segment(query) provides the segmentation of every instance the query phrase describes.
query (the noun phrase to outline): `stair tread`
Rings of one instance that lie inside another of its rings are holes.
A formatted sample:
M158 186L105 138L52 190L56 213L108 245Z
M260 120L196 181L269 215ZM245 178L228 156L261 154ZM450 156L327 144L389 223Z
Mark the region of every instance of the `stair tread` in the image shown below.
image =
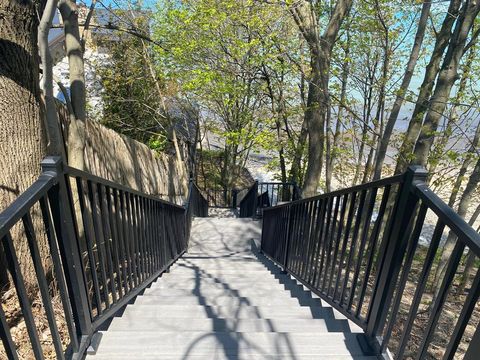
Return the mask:
M193 220L189 251L164 274L154 282L116 317L112 321L102 337L97 354L86 356L90 360L124 359L201 360L281 360L285 359L306 360L372 360L376 358L364 355L357 339L362 330L316 296L256 251L252 239L260 239L260 223L249 220L205 218Z
M207 355L214 351L220 351L226 354L234 355L240 353L282 355L309 354L314 355L318 353L325 355L329 354L336 355L364 355L357 339L357 334L337 333L325 333L320 336L315 333L295 332L291 333L285 332L270 333L262 332L167 332L158 333L150 331L146 332L117 331L109 333L108 337L104 336L101 341L101 346L97 354L105 353L114 354L123 354L127 352L136 353L141 355L156 354L176 354L180 355L189 352L196 355Z
M166 332L170 331L189 332L211 332L215 331L222 332L231 331L244 332L313 332L317 334L332 331L338 331L342 332L355 331L345 324L334 324L338 327L334 330L333 324L327 323L324 319L301 319L297 318L281 319L259 319L205 318L191 318L186 322L179 321L178 318L170 317L163 317L160 319L151 319L148 321L137 321L133 317L130 322L128 319L115 318L110 325L107 332L118 331L145 331Z

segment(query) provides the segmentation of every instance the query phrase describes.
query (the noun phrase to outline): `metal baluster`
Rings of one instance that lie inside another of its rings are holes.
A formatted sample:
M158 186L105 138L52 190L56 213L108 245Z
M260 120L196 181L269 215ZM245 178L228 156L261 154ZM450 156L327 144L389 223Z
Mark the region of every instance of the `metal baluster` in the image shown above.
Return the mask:
M10 232L8 232L2 239L3 246L8 267L14 283L23 315L35 358L40 360L44 358L42 349L37 332L32 310L31 304L29 300L23 277L21 273L20 267Z
M337 226L337 221L341 198L340 196L335 197L335 198L335 207L332 221L332 225L330 231L330 235L328 243L329 245L327 253L327 263L326 261L324 276L321 289L324 293L328 294L328 288L325 292L326 283L327 285L328 271L331 262L333 263L332 249L334 245L335 237L335 230Z
M337 262L338 253L340 246L345 215L348 203L348 199L349 193L343 195L342 206L339 223L338 224L337 234L335 242L335 246L332 260L331 264L332 264L330 272L328 287L326 293L327 298L332 288L333 280Z
M12 339L10 329L7 323L4 311L2 306L0 306L0 337L2 340L5 352L7 356L8 360L18 360L18 355L16 351L16 346Z
M102 287L103 293L106 309L110 307L109 301L108 284L105 265L106 261L105 248L104 250L105 243L105 239L102 226L102 221L100 217L98 202L98 189L97 185L89 181L88 184L88 192L89 196L90 212L93 222L94 238L97 249L98 263L100 270L100 276L102 283Z
M345 275L341 293L340 298L340 304L341 306L344 302L350 276L350 270L356 249L356 244L358 236L361 221L363 213L363 209L365 202L366 194L366 190L362 190L360 198L359 206L356 212L356 217L354 229L351 240L350 245L349 254L345 271ZM356 290L352 287L350 287L350 294ZM349 308L347 302L347 310L351 310Z
M110 284L113 304L117 302L117 297L116 282L114 272L114 262L112 252L113 241L112 237L110 220L108 208L106 198L107 196L105 186L98 184L99 188L100 198L100 217L103 221L102 220L103 225L104 243L106 252L107 264L110 280Z
M465 246L463 242L457 241L451 255L446 269L445 274L432 307L428 324L423 334L423 338L418 352L416 358L418 360L426 358L428 348L440 316L442 309L447 297L448 291L451 285L462 256Z
M125 286L125 292L127 292L126 278L126 274L121 264L121 257L119 254L121 253L119 241L118 231L117 216L115 202L115 191L106 186L106 197L108 209L109 218L111 227L113 253L114 257L114 262L116 266L116 276L118 287L117 285L120 300L123 296L123 286Z
M94 253L93 237L94 237L92 224L90 218L88 209L86 203L86 195L82 179L77 177L76 179L77 185L77 189L80 203L80 207L82 214L82 218L84 230L85 230L84 235L86 243L87 253L89 263L90 271L92 278L95 302L96 302L97 316L101 315L103 310L102 305L100 290L96 266L96 261Z
M121 191L116 189L111 189L114 191L115 207L115 211L117 228L118 242L120 253L120 258L123 277L124 285L124 294L127 295L132 288L131 278L128 272L128 262L124 244L124 230L122 209L121 202Z
M347 221L343 238L343 241L340 253L340 258L338 270L336 279L335 284L335 288L332 299L335 301L338 292L341 279L343 263L345 259L346 252L346 248L348 243L349 236L353 219L355 212L355 208L357 193L353 192L350 196L350 201L349 212L347 217Z
M21 218L23 223L32 261L37 279L42 301L47 319L54 346L55 352L57 359L64 359L62 344L58 330L52 305L52 300L49 293L49 288L42 263L42 260L38 245L32 220L30 214L28 213Z
M354 316L359 317L363 304L364 298L368 284L368 281L372 267L376 248L386 208L388 203L390 192L391 186L387 185L384 189L383 193L382 200L372 233L369 241L369 245L367 251L367 264L362 284L364 284L361 289L357 306L356 315Z
M382 350L385 350L393 330L402 298L404 294L404 290L409 276L411 267L417 247L419 238L421 233L428 208L424 203L420 207L418 216L415 223L415 227L412 235L410 239L406 254L405 262L402 270L402 274L398 283L395 298L392 307L392 314L390 319L384 336L382 340Z
M46 196L39 200L42 216L47 236L51 256L53 264L53 268L57 284L59 291L70 340L74 351L78 351L79 344L77 339L75 325L69 300L62 265L60 258L54 226L48 209L48 200Z
M427 283L429 273L440 242L445 225L440 219L438 221L434 231L428 251L424 261L422 271L418 279L417 288L413 299L411 303L409 315L404 327L397 352L397 357L402 358L406 347L408 338L410 335L411 330L416 317L418 308Z
M377 192L377 188L370 189L369 197L370 197L368 206L367 207L367 211L365 215L363 231L362 231L355 269L354 276L353 274L350 296L347 304L347 308L351 309L355 295L361 266L363 258L368 232L370 221L373 211L376 199Z

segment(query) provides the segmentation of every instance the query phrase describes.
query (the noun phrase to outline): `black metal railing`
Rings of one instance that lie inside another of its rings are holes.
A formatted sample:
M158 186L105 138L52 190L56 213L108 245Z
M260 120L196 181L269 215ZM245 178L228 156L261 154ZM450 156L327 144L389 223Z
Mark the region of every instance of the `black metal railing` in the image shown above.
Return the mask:
M300 199L300 192L295 182L290 182L285 183L281 182L259 182L258 185L258 190L257 190L259 198L258 205L259 208L264 208L269 207L276 206L281 203L294 201Z
M207 200L202 195L201 191L195 183L195 182L191 180L189 186L189 194L186 202L184 206L186 210L185 214L186 218L186 238L189 239L190 237L190 232L192 224L192 219L194 216L203 217L208 217L208 209L209 205Z
M30 296L38 288L51 336L48 340L53 342L56 358L61 359L82 357L99 327L170 266L187 248L192 216L206 216L207 204L195 185L191 184L186 207L179 206L139 192L69 167L63 167L59 158L48 158L42 162L42 172L37 181L14 201L0 216L0 237L30 340L32 357L38 359L44 359L44 345L35 325ZM60 334L52 301L53 295L45 270L45 259L50 259L53 276L60 298L68 334ZM0 335L7 358L18 359L17 350L4 312L0 306ZM26 284L17 248L27 242L29 253L35 272L34 283ZM45 244L46 248L39 249L39 244Z
M235 209L237 206L237 195L239 191L236 189L204 189L203 193L208 201L208 206L214 208L224 208Z
M477 302L480 294L480 235L428 188L425 182L427 174L421 169L412 166L406 174L265 209L263 214L262 251L275 262L327 302L364 329L367 348L374 354L384 354L389 350L398 360L407 357L416 359L433 358L452 359L460 353L467 359L477 358L480 351L480 327L477 327L479 311ZM439 260L447 235L454 242L452 253L444 269ZM467 251L475 258L474 274L462 274ZM467 294L457 294L458 277L467 276Z
M294 201L300 199L300 190L297 185L293 182L284 183L280 182L260 182L256 181L251 187L240 202L240 217L256 217L261 215L262 209L272 207L282 203Z
M240 210L239 214L240 218L255 217L257 210L257 203L258 197L257 193L258 189L258 181L255 181L253 185L249 189L240 202Z

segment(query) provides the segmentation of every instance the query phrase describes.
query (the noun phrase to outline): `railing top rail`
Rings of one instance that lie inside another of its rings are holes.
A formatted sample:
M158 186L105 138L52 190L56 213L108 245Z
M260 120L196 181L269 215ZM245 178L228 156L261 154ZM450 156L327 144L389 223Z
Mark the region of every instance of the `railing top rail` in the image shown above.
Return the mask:
M433 211L444 224L454 231L459 240L469 247L473 251L475 252L475 255L480 256L480 234L475 231L470 225L451 208L437 195L430 189L426 183L420 183L415 185L415 193L419 196L421 200L427 204L429 208Z
M40 343L23 274L25 270L18 261L18 252L13 241L27 242L29 255L36 270L31 285L39 289L57 359L82 357L99 327L151 283L187 250L193 216L208 216L208 204L195 183L190 181L186 204L182 206L158 198L74 168L63 165L60 157L47 157L41 162L42 171L36 180L0 213L0 243L6 258L6 268L10 271L19 304L22 310L32 350L36 358L43 358L44 350ZM52 262L50 266L57 282L70 342L65 353L62 345L63 337L58 332L47 280L37 242L38 236L42 238ZM2 326L8 340L4 347L11 358L16 358L17 342L13 341L4 314L0 311ZM16 226L23 234L10 233ZM165 232L157 231L161 223ZM86 277L89 270L91 278Z
M22 193L5 209L0 214L0 239L4 237L10 230L12 226L20 220L40 198L46 195L50 188L57 183L57 178L47 173L42 173L36 181Z
M264 208L263 210L266 211L272 210L296 204L299 204L331 197L344 195L348 193L356 192L361 191L367 189L383 187L383 186L401 183L404 181L405 174L401 174L367 183L358 185L352 187L341 189L327 193L305 198L282 204L271 207Z
M258 185L258 181L255 181L250 187L245 195L240 202L240 204L247 200L248 196L252 191L256 191L256 189Z
M197 192L197 196L198 194L206 203L207 201L201 192L200 188L198 186L194 181L190 180L189 184L189 188L188 195L186 201L183 206L187 211L190 206L192 194L192 188L196 188Z
M131 188L100 177L96 176L84 171L67 166L64 166L64 170L66 174L75 177L80 177L108 187L127 192L147 198L179 209L184 209L184 207L180 205L159 198L158 196L146 194L140 191Z
M270 185L274 184L272 185L296 185L296 183L294 182L259 182L259 185L266 185L266 184Z

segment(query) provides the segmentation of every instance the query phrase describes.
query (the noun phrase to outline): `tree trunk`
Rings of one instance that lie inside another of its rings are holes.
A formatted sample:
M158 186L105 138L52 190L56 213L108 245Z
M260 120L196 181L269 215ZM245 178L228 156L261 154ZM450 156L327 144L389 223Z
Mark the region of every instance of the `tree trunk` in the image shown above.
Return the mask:
M475 50L475 46L472 46L469 50L469 54L463 67L462 75L454 101L447 122L445 129L442 133L440 139L435 143L429 163L429 173L434 174L437 166L445 154L445 149L452 134L455 126L459 117L458 114L458 109L460 102L464 99L467 82L471 75L472 64L476 56Z
M433 143L439 122L442 117L449 99L452 87L458 78L458 68L462 57L465 51L465 44L476 17L480 10L480 0L471 2L467 2L464 7L456 24L454 33L450 41L446 55L439 74L438 79L425 119L420 135L414 149L414 155L413 164L417 165L426 166L431 147Z
M448 204L451 207L453 207L463 182L465 178L465 175L469 167L472 163L474 159L477 149L480 144L480 122L479 122L473 139L470 147L465 155L465 158L460 169L455 182L452 188L451 193Z
M74 0L60 0L59 7L64 24L66 53L68 57L69 65L70 91L71 95L71 103L74 113L71 121L68 127L67 152L67 157L69 165L83 171L85 167L84 151L85 147L86 99L83 52L79 30L78 21L78 10Z
M401 108L403 104L404 98L410 84L423 42L426 26L430 12L431 4L431 0L425 0L423 3L422 9L414 42L403 79L388 119L386 125L385 130L382 136L377 153L373 177L373 181L380 178L390 139Z
M296 182L300 187L302 184L301 179L301 175L302 159L306 142L307 140L308 132L305 120L304 121L296 144L294 147L294 155L289 173L289 181Z
M458 215L465 219L468 209L474 198L474 194L477 187L480 182L480 157L476 163L475 167L470 177L460 200L457 211ZM438 265L435 278L434 285L435 292L437 292L441 285L442 280L445 274L447 263L450 258L457 239L457 238L453 231L450 231L442 252L441 258Z
M66 160L64 143L59 121L58 114L53 91L53 66L48 41L48 36L52 23L53 18L57 10L57 6L58 0L48 0L45 7L38 29L38 45L42 68L42 77L43 91L45 106L45 119L47 139L47 150L49 155L60 155L64 161Z
M39 83L39 64L37 40L38 20L38 8L31 2L22 2L6 0L0 0L0 67L0 155L0 205L0 212L10 204L37 179L40 172L40 163L46 154L46 139L44 125L41 115L41 99ZM29 252L24 242L17 242L16 247L20 257ZM0 279L6 281L6 267L0 263ZM22 262L22 272L27 281L32 270L24 269L25 263ZM5 289L8 284L2 283L0 288ZM4 257L0 254L0 262ZM12 233L13 239L18 238Z
M322 171L323 166L323 162L325 135L325 123L327 114L326 107L331 105L327 94L328 90L328 81L325 76L319 76L326 71L325 66L322 66L314 70L314 74L309 85L309 91L307 103L307 109L305 113L305 120L307 125L309 137L307 154L308 156L308 162L303 185L303 193L305 197L312 196L316 194ZM322 61L324 60L316 60L313 62ZM327 85L323 84L327 80Z
M459 295L463 294L466 285L472 269L475 263L475 260L478 256L470 249L467 254L465 264L464 271L463 271L461 279L457 288L457 294ZM480 215L480 203L475 210L472 216L469 221L469 226L473 226ZM480 227L477 231L478 232L480 231Z
M445 50L448 46L451 35L451 29L457 17L462 0L451 0L450 4L440 30L436 36L436 40L432 54L428 64L426 68L424 78L422 82L411 119L400 149L395 170L395 174L403 173L406 169L411 159L413 148L420 132L424 115L428 108L430 97L440 68L440 64Z
M291 13L310 49L311 76L310 80L305 118L308 130L309 141L308 150L308 162L303 187L304 196L311 196L315 194L320 180L323 164L323 158L325 135L325 124L329 121L330 111L330 98L328 86L329 82L331 54L341 25L352 4L353 0L338 0L322 36L318 35L318 25L314 7L311 2L304 0L290 8Z
M327 191L330 191L335 161L338 155L339 142L341 130L341 124L343 120L343 115L344 105L346 101L346 93L348 81L350 70L349 61L345 61L342 69L341 84L340 101L338 107L338 112L337 117L331 150L331 153L329 159L326 163L326 179ZM345 54L344 58L347 59L349 58L350 51L349 38L350 40L348 28L347 31L347 45L345 49Z

